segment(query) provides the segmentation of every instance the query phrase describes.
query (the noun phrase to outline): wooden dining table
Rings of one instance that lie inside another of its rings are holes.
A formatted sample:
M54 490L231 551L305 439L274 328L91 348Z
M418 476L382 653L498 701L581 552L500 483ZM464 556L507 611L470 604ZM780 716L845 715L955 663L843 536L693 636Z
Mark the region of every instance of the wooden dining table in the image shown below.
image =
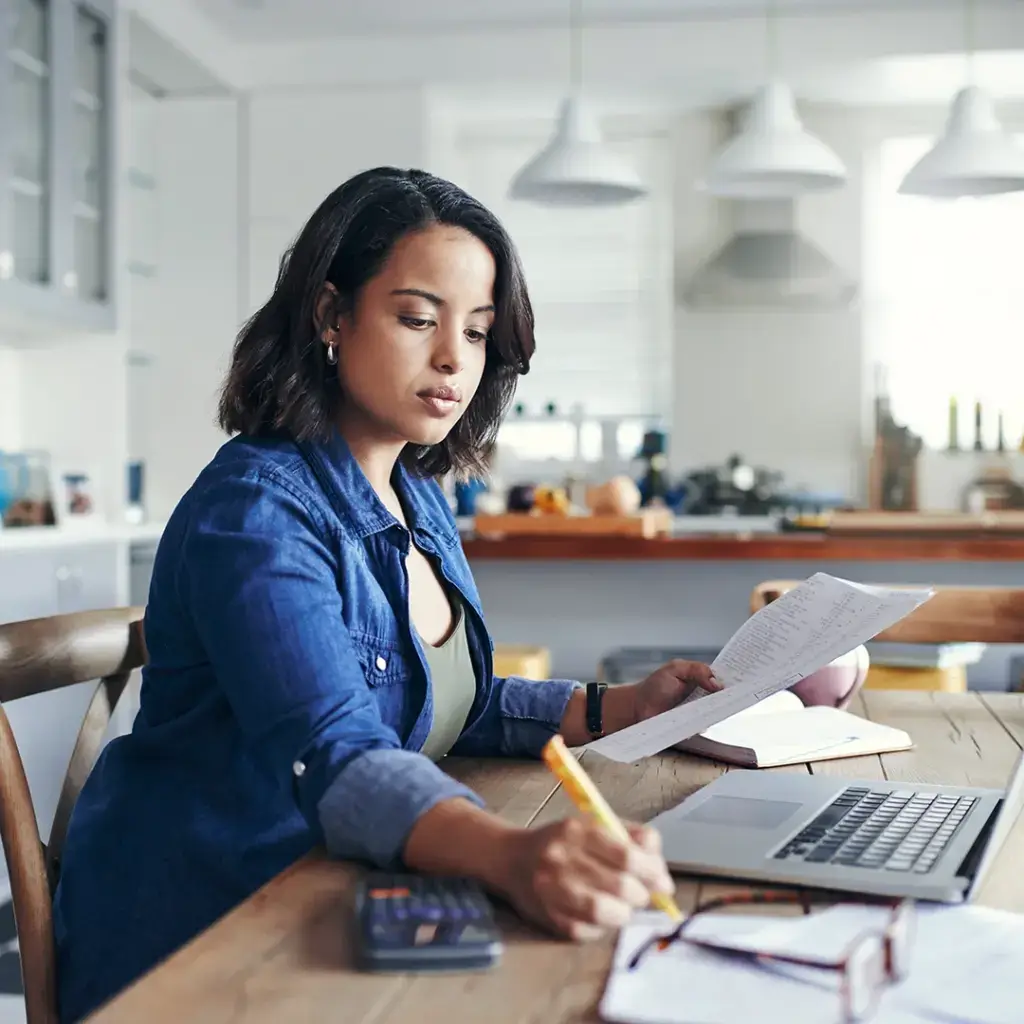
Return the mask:
M374 975L357 971L352 960L353 887L361 869L314 852L292 866L89 1018L92 1024L323 1024L332 1020L349 1024L463 1024L469 1022L511 1024L595 1021L614 946L614 935L585 945L555 939L518 920L509 909L498 908L506 946L500 965L486 972L442 975ZM774 770L821 773L851 778L1003 788L1024 743L1024 695L866 690L850 709L871 719L907 730L915 747L900 753L812 763ZM584 751L584 764L615 810L624 817L642 822L669 808L726 769L724 765L670 751L626 766ZM575 812L547 770L539 762L452 759L442 762L449 773L473 787L496 813L521 826L536 826ZM980 904L1024 912L1024 824L1018 821L978 896ZM725 882L679 877L677 899L683 909L734 888Z

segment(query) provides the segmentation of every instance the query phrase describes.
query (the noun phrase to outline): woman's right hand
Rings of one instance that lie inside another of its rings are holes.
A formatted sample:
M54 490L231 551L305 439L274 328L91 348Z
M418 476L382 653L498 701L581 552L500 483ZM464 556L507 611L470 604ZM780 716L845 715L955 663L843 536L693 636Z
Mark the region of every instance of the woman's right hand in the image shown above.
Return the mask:
M502 871L496 887L525 917L561 935L577 940L589 940L626 924L634 910L648 905L652 891L674 893L674 885L661 854L660 838L654 830L640 826L626 825L634 842L628 843L612 838L597 823L571 818L538 828L517 831L507 837Z

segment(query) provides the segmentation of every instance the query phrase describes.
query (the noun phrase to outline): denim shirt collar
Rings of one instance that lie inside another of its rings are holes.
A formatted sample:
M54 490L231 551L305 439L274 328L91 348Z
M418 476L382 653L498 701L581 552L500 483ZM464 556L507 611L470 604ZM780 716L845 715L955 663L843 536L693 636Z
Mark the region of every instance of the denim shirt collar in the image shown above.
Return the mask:
M321 442L299 442L298 447L312 467L329 498L353 534L361 538L402 526L383 503L366 477L342 435L335 429L328 440ZM441 526L432 507L425 498L424 482L399 461L393 479L405 507L410 533L435 534Z

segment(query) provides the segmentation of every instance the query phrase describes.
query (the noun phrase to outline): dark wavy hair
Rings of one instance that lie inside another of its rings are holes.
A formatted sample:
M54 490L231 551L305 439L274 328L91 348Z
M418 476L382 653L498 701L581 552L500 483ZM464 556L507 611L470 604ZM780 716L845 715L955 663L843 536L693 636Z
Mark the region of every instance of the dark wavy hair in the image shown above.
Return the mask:
M407 445L402 461L421 476L439 476L453 470L461 474L483 472L499 426L515 391L517 375L526 373L535 348L533 313L519 258L509 235L492 212L454 184L422 171L380 167L352 176L320 204L282 259L274 291L268 302L244 325L235 342L231 364L220 395L218 421L228 433L285 432L296 440L324 440L331 434L341 396L335 369L326 363L316 308L328 282L338 293L330 324L354 308L362 286L379 272L399 238L437 223L464 228L486 245L495 260L494 321L487 340L485 366L479 387L467 410L445 440L434 446Z

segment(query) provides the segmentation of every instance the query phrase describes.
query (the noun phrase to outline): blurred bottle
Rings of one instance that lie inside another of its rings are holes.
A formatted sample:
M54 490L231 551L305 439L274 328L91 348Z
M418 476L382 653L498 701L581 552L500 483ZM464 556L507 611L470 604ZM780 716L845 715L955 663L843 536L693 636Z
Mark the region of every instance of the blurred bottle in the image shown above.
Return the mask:
M951 396L949 400L948 425L948 443L947 447L949 451L957 451L960 449L959 438L959 417L958 402L956 396Z

